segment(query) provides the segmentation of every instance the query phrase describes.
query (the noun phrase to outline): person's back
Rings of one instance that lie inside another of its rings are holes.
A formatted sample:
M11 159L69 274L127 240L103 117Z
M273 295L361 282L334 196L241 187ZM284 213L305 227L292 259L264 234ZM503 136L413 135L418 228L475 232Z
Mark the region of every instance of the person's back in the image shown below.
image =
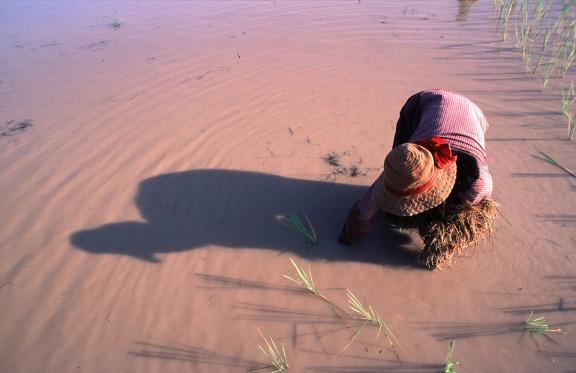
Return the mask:
M491 197L493 185L492 178L489 172L484 135L489 126L488 122L479 107L467 98L456 93L444 90L435 89L422 91L410 97L402 109L397 126L393 148L403 143L412 143L435 136L442 138L449 144L453 153L457 155L464 154L468 155L475 160L477 169L473 170L469 168L466 172L468 178L474 178L468 182L468 188L462 192L464 201L471 203L479 203L482 199ZM464 178L462 166L458 175L460 179Z

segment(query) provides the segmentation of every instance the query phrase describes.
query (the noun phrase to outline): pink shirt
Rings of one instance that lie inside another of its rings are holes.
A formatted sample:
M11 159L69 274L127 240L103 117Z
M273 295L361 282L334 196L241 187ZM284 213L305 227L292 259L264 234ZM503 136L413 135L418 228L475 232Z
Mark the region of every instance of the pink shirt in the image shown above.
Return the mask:
M491 196L493 185L492 178L488 168L484 135L489 125L480 108L468 99L456 93L443 90L426 90L416 94L418 98L417 110L420 114L419 124L411 136L409 142L414 142L421 139L427 139L434 135L445 139L455 154L463 152L473 156L477 162L479 170L479 177L465 195L465 200L473 204Z

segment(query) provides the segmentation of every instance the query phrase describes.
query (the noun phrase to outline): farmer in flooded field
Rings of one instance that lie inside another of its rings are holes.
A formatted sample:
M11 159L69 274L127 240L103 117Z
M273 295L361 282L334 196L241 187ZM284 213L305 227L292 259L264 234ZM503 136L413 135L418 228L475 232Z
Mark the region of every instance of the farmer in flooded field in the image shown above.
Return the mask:
M497 205L491 198L492 188L492 178L488 169L484 135L488 126L488 122L480 109L468 99L455 93L443 90L426 90L411 96L401 110L395 133L392 149L386 157L383 172L350 211L342 229L339 241L346 244L354 244L370 231L378 217L383 217L389 222L400 227L416 229L422 238L424 246L418 257L432 270L444 264L450 264L452 256L470 244L491 233Z

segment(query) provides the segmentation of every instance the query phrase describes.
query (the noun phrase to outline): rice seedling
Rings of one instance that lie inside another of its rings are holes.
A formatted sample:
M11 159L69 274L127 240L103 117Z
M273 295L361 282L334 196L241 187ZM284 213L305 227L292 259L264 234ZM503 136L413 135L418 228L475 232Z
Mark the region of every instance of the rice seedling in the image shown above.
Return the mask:
M452 361L452 356L456 341L452 341L449 343L449 347L447 356L445 360L444 368L443 369L443 373L459 373L453 369L455 366L460 365L460 361Z
M372 324L378 327L378 333L376 337L378 339L382 331L386 336L387 340L398 360L400 360L400 357L396 347L399 346L399 343L379 314L373 310L373 309L369 304L368 307L364 306L352 292L348 289L346 289L346 293L348 300L348 305L350 309L356 313L363 322L362 324L350 339L350 341L336 354L332 358L336 357L340 354L348 349L355 341L359 336L363 330L368 324Z
M500 15L500 19L502 19L502 35L504 42L506 39L508 34L509 24L509 19L512 13L512 12L516 5L516 1L514 0L510 0L503 3L502 4Z
M370 304L368 307L364 306L352 292L348 289L346 289L347 300L350 308L352 310L358 314L363 321L369 322L378 327L378 333L377 338L384 330L384 333L387 337L391 343L391 345L398 344L397 340L388 327L384 322L381 317L378 313L374 311Z
M570 33L570 37L566 40L564 53L562 55L563 57L561 65L561 76L564 77L567 73L571 67L576 56L576 22L572 22L571 27Z
M283 274L283 277L297 284L304 289L309 292L317 296L323 300L330 304L333 309L336 309L348 316L351 316L348 312L340 307L325 296L316 286L314 282L310 268L309 268L307 273L303 267L297 264L293 258L290 258L290 262L296 271L297 276L293 277L285 274Z
M573 132L573 123L576 123L576 120L573 120L573 116L572 114L571 107L576 100L576 92L572 81L569 87L566 91L563 86L561 92L562 97L561 108L561 113L567 118L568 126L568 139L571 140Z
M554 29L550 24L547 24L547 25L542 32L543 38L542 37L541 47L533 70L532 73L535 74L539 66L546 51L550 37L551 36Z
M274 369L272 373L282 372L288 370L289 366L287 357L285 349L283 344L281 344L281 352L271 335L267 339L259 329L257 329L260 334L264 340L266 344L266 349L259 344L258 347L262 353L266 356L270 363L266 368Z
M293 258L290 258L290 261L295 269L297 274L297 278L294 278L285 274L282 276L294 282L311 293L319 296L324 299L326 298L316 287L313 280L310 267L307 274L304 268L297 264Z
M542 156L533 155L533 157L546 162L562 170L570 175L575 178L576 178L576 174L563 166L555 160L543 152L539 152Z
M576 134L576 118L573 118L572 121L572 123L569 123L569 127L568 140L571 141L574 135L575 132Z
M319 242L319 238L311 223L310 219L304 214L304 219L299 213L293 212L287 215L277 215L276 220L280 223L285 225L304 236L310 241L310 245L314 245Z
M556 66L555 65L555 60L553 59L548 61L547 60L546 66L544 70L543 83L541 89L542 93L544 90L551 78L554 70Z
M526 71L528 72L530 68L530 55L529 51L530 49L529 45L530 37L530 26L523 24L517 24L515 32L516 40L516 47L519 51L521 59L526 67Z
M550 327L546 322L543 316L539 317L535 317L532 310L528 318L524 323L524 331L530 333L531 335L536 334L541 335L545 335L548 333L556 333L567 334L559 328L555 329L551 329Z

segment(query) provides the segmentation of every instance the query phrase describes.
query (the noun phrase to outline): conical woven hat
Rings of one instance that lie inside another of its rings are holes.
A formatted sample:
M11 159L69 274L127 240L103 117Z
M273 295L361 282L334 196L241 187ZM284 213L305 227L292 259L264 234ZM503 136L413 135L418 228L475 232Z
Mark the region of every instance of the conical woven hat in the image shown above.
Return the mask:
M378 193L378 203L380 208L389 213L399 216L412 216L435 207L444 201L450 193L455 183L456 175L456 161L441 169L434 166L434 158L431 152L422 146L411 143L406 143L396 147L387 155L384 165L384 171L377 181L376 189Z

